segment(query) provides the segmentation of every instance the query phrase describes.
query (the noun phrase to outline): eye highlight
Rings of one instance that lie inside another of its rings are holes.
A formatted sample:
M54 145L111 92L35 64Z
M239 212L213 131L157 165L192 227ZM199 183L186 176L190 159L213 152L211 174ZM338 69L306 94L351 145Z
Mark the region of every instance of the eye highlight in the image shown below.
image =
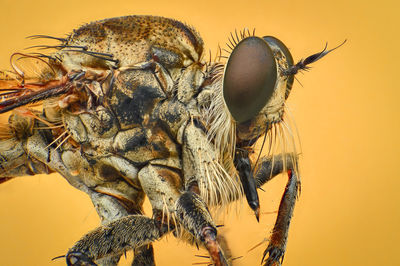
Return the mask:
M267 42L259 37L252 36L243 39L235 46L227 62L224 75L223 88L224 99L229 110L234 119L239 123L245 122L255 117L271 97L274 91L275 85L277 78L277 71L275 59L272 51Z

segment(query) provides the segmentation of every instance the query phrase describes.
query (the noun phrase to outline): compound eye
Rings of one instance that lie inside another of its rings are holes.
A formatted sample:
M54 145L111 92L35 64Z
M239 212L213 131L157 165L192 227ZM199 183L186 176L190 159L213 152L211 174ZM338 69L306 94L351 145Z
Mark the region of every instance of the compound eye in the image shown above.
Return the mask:
M262 38L268 43L270 47L275 47L281 50L281 51L285 56L287 61L288 67L290 67L294 65L293 57L292 56L289 50L283 42L276 38L272 36L266 36ZM287 93L286 98L288 97L288 93L289 93L292 87L294 80L294 75L292 75L288 77L287 86Z
M247 121L255 117L266 104L273 94L277 77L277 69L275 59L272 51L267 42L260 38L252 36L242 40L236 45L231 54L226 65L224 76L223 91L225 102L233 118L239 123Z

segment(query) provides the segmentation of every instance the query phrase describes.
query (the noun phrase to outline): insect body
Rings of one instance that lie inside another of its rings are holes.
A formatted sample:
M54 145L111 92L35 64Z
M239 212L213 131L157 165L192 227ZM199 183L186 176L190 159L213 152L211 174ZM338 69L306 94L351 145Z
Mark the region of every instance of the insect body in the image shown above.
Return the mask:
M250 159L253 144L263 135L271 134L283 121L284 105L292 86L294 74L331 51L325 50L295 64L286 46L276 38L269 36L261 38L247 32L230 39L231 55L226 63L217 60L203 64L203 41L194 29L172 19L148 16L129 16L93 22L77 29L66 39L39 35L31 37L54 39L60 44L40 47L57 49L53 54L13 54L12 71L3 73L0 83L0 113L15 109L10 116L8 125L3 125L0 140L1 169L0 181L4 182L15 177L31 174L58 172L73 186L88 194L104 224L82 237L66 254L67 265L115 265L124 251L133 249L135 253L133 265L154 265L152 243L171 231L176 236L206 248L214 265L229 265L231 259L225 255L217 237L217 229L209 210L239 200L244 193L258 220L259 208L257 189L277 174L287 171L289 178L269 245L264 253L263 265L276 265L283 260L290 221L299 185L296 153L285 153L266 156L255 162ZM149 198L153 211L153 217L144 216L142 206L145 195ZM34 72L24 69L25 61L33 61L41 68ZM25 106L36 102L42 103L40 111Z

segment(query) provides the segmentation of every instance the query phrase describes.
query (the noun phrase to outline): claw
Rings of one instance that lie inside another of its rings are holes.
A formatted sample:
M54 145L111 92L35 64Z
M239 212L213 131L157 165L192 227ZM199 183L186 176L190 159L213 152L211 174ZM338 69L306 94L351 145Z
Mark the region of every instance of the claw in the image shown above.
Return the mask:
M284 255L284 251L278 247L270 246L264 251L263 256L261 262L262 264L267 254L269 254L268 258L265 261L264 266L280 266L283 261Z
M66 255L66 261L68 266L97 266L88 256L80 252L71 252Z

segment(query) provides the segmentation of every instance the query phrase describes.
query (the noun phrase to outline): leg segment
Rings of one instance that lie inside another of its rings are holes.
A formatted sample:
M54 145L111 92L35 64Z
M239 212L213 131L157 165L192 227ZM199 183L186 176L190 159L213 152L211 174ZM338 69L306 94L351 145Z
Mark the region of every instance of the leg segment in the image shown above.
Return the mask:
M0 138L0 183L2 183L18 176L23 176L43 173L47 174L53 172L43 163L30 156L27 150L26 144L27 140L32 133L32 129L34 126L35 120L30 117L26 117L15 114L9 116L9 123L1 127L0 131L0 135L4 135L8 137Z
M111 196L100 193L90 190L93 193L89 194L95 208L102 221L102 225L106 225L113 221L132 214L142 214L141 206L137 206L135 213L129 213L121 204L117 199ZM152 245L148 243L148 245L134 249L135 256L134 257L133 265L154 265L154 257ZM120 254L110 257L102 259L96 261L97 264L103 266L113 266L117 265L120 259ZM147 251L151 249L151 252ZM142 263L147 262L144 264Z
M284 155L280 154L275 156L261 158L260 165L258 172L256 173L254 177L256 181L257 187L259 188L276 176L281 173L287 169L296 169L297 161L297 157L291 154Z
M216 240L217 232L215 225L208 210L207 206L223 206L239 198L242 193L240 181L232 177L219 162L219 154L208 140L203 127L196 119L193 119L186 124L183 135L182 162L184 185L185 191L177 202L176 207L177 216L179 221L183 226L196 240L204 245L208 251L215 265L228 265L227 261L220 246Z
M134 250L134 255L135 255L134 259L132 263L132 266L153 266L155 265L154 256L153 246L151 244L140 247Z
M96 265L92 262L98 259L123 253L125 250L134 249L147 245L160 238L167 230L166 226L163 226L158 222L150 218L140 215L128 215L130 216L123 217L108 224L97 228L84 236L69 250L66 256L68 265Z
M297 196L298 190L298 186L297 177L292 170L288 170L289 179L287 184L280 204L277 218L272 234L271 239L267 248L264 252L262 262L268 253L268 258L266 259L264 264L265 266L274 265L280 265L283 260L286 247L287 240L290 222L292 217L295 203Z
M259 188L261 186L270 180L275 176L286 170L289 178L283 195L280 204L278 214L268 247L264 252L262 260L264 266L276 265L280 265L283 261L287 240L290 222L293 212L300 184L296 170L297 157L290 155L282 156L284 155L279 155L272 157L266 157L262 159L260 169L255 177Z
M187 191L179 198L176 204L176 211L178 220L183 227L193 235L196 239L202 242L208 251L213 261L217 266L224 265L228 265L223 253L217 241L217 229L205 204L198 195L190 191Z
M194 238L196 242L204 244L210 255L216 265L228 265L222 251L216 239L217 233L217 229L205 204L201 197L191 191L182 192L183 186L182 178L178 171L166 166L150 164L139 172L139 179L144 190L148 196L152 205L155 219L167 225L166 227L171 230L175 229L179 236L180 224ZM194 190L198 190L198 188L190 187Z

